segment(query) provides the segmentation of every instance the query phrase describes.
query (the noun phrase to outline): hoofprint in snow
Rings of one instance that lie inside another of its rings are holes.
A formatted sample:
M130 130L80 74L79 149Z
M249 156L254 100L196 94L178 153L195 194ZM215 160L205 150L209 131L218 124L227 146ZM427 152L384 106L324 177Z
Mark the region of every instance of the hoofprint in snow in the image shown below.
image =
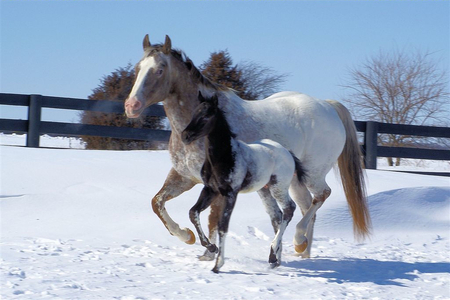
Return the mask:
M165 151L104 151L36 149L0 145L1 205L1 281L0 289L1 299L307 299L450 299L450 183L449 178L368 170L369 202L374 225L372 238L362 243L353 240L351 220L341 186L332 171L327 178L333 193L318 213L312 259L302 259L294 255L292 240L295 224L300 218L299 209L284 236L282 266L273 270L268 267L267 255L273 235L269 219L256 193L240 195L231 220L225 253L227 261L220 274L211 273L213 262L198 261L196 257L204 252L199 242L190 246L169 235L150 207L150 199L157 192L170 168L169 154ZM173 218L183 226L192 227L187 213L198 197L202 186L198 186L167 204Z

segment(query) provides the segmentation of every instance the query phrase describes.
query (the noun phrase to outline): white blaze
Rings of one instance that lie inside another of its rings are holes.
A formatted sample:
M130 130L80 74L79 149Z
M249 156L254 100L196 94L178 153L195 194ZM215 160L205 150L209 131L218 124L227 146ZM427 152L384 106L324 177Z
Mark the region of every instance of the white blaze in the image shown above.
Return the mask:
M154 57L149 56L142 60L139 64L140 69L137 78L130 94L129 98L136 96L139 100L142 97L139 97L142 92L143 87L145 80L146 77L148 73L156 64Z

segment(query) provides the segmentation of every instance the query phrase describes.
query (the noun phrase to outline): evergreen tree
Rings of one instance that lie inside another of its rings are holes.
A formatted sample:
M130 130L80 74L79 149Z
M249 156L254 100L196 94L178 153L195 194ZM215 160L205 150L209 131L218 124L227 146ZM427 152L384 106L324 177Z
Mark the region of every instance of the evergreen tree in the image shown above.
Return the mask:
M233 62L230 55L227 50L216 52L211 53L210 58L199 67L203 75L210 79L212 81L235 90L238 95L242 98L245 96L245 89L243 81L241 80L242 72L239 70L237 65L233 66Z
M135 73L130 63L127 67L117 69L109 75L102 78L99 86L94 89L92 94L87 98L90 100L114 100L124 102L131 91L135 78ZM92 111L82 111L81 118L83 124L123 127L159 129L163 127L161 123L161 117L148 116L144 116L138 119L127 119L125 115L121 114L94 112ZM142 141L90 136L82 136L83 141L86 143L86 149L109 149L120 150L143 149L155 148L157 146L150 141Z
M233 89L239 97L243 99L252 100L265 98L279 90L279 86L284 82L287 76L286 74L278 74L272 69L251 61L247 61L240 64L234 65L228 50L224 50L211 53L209 59L199 66L202 74L214 82Z

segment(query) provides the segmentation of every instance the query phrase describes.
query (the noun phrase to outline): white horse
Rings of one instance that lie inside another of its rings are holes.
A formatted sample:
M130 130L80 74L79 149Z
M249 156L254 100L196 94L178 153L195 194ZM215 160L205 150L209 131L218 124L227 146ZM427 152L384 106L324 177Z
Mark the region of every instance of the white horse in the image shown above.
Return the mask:
M147 34L143 41L144 56L136 65L136 80L129 96L125 102L125 110L128 117L137 118L146 107L162 101L172 129L169 146L173 166L162 188L151 201L153 209L171 234L190 244L195 243L195 236L190 229L182 228L171 219L165 208L165 202L178 196L198 183L202 183L201 168L205 159L204 140L200 139L186 146L181 140L181 132L190 121L194 110L199 104L197 97L200 90L207 98L217 94L220 109L225 112L226 118L237 138L245 142L249 142L265 138L274 140L293 152L300 160L308 174L304 183L293 180L289 191L291 196L301 209L304 216L297 225L294 240L295 250L303 257L309 257L312 241L315 214L332 192L325 180L325 176L337 162L346 196L353 219L355 237L364 238L370 232L370 217L367 206L365 188L360 149L357 139L355 126L347 109L340 102L319 100L306 95L294 92L281 92L259 101L246 101L241 99L230 89L213 83L203 76L189 59L184 56L182 52L172 49L170 37L166 36L165 44L151 45ZM281 223L282 212L266 187L257 192L262 199L276 233ZM217 235L217 221L220 208L213 200L209 221L210 240L214 242ZM214 259L214 254L206 251L203 259Z
M201 103L196 109L191 121L182 134L182 140L187 145L203 137L207 137L205 141L206 158L201 171L202 180L205 185L197 202L190 211L190 219L195 226L202 244L211 252L216 252L217 247L208 240L203 232L200 224L199 213L209 207L214 198L219 197L224 203L223 211L219 219L219 248L217 260L213 271L217 273L224 263L224 245L230 219L238 193L246 193L256 191L266 186L272 196L276 199L282 210L282 219L278 230L272 243L269 258L269 263L272 268L279 266L281 262L281 243L284 232L292 217L295 210L295 204L289 196L288 190L295 173L298 181L302 182L304 175L304 171L299 160L290 152L278 143L268 139L261 140L248 144L236 139L223 113L218 106L218 100L217 96L206 99L199 92L199 99Z

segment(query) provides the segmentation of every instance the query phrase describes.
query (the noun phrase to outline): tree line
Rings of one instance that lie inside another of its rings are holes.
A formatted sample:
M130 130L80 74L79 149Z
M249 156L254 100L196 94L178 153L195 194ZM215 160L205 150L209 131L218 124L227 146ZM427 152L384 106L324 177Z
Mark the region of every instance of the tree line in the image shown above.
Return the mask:
M211 53L209 58L202 64L198 67L202 74L214 82L230 88L234 90L238 96L244 99L262 99L278 91L280 86L285 81L287 74L279 74L272 69L256 62L246 61L241 64L234 64L228 49ZM118 68L110 74L102 78L98 87L93 90L92 94L88 96L88 100L113 100L124 101L131 91L135 78L135 72L132 65L128 64L127 66ZM84 111L81 115L81 120L83 124L125 127L157 129L162 129L167 126L164 122L164 118L149 116L144 116L137 119L128 119L123 115ZM90 136L84 136L82 138L88 149L128 150L135 149L156 149L160 146L150 141L140 141Z
M381 51L349 70L347 79L343 86L348 93L341 100L352 112L354 119L398 124L448 126L450 122L450 106L448 69L441 67L441 61L431 52L397 50L389 52ZM199 70L212 81L233 89L243 99L262 99L280 90L281 85L285 82L287 75L279 73L269 67L250 61L234 64L230 54L227 50L212 52L209 58L199 66ZM117 69L109 75L103 77L88 99L101 100L117 100L124 101L130 92L133 85L135 76L133 67L130 65ZM82 112L82 123L88 124L162 129L166 126L160 117L147 116L136 120L129 120L123 115L88 112ZM87 149L150 149L158 147L150 141L135 141L83 136ZM405 146L412 147L429 143L430 139L395 135L380 135L378 143L385 146ZM439 140L438 143L448 148L450 144L447 140ZM400 164L400 160L394 161L388 158L389 165Z

